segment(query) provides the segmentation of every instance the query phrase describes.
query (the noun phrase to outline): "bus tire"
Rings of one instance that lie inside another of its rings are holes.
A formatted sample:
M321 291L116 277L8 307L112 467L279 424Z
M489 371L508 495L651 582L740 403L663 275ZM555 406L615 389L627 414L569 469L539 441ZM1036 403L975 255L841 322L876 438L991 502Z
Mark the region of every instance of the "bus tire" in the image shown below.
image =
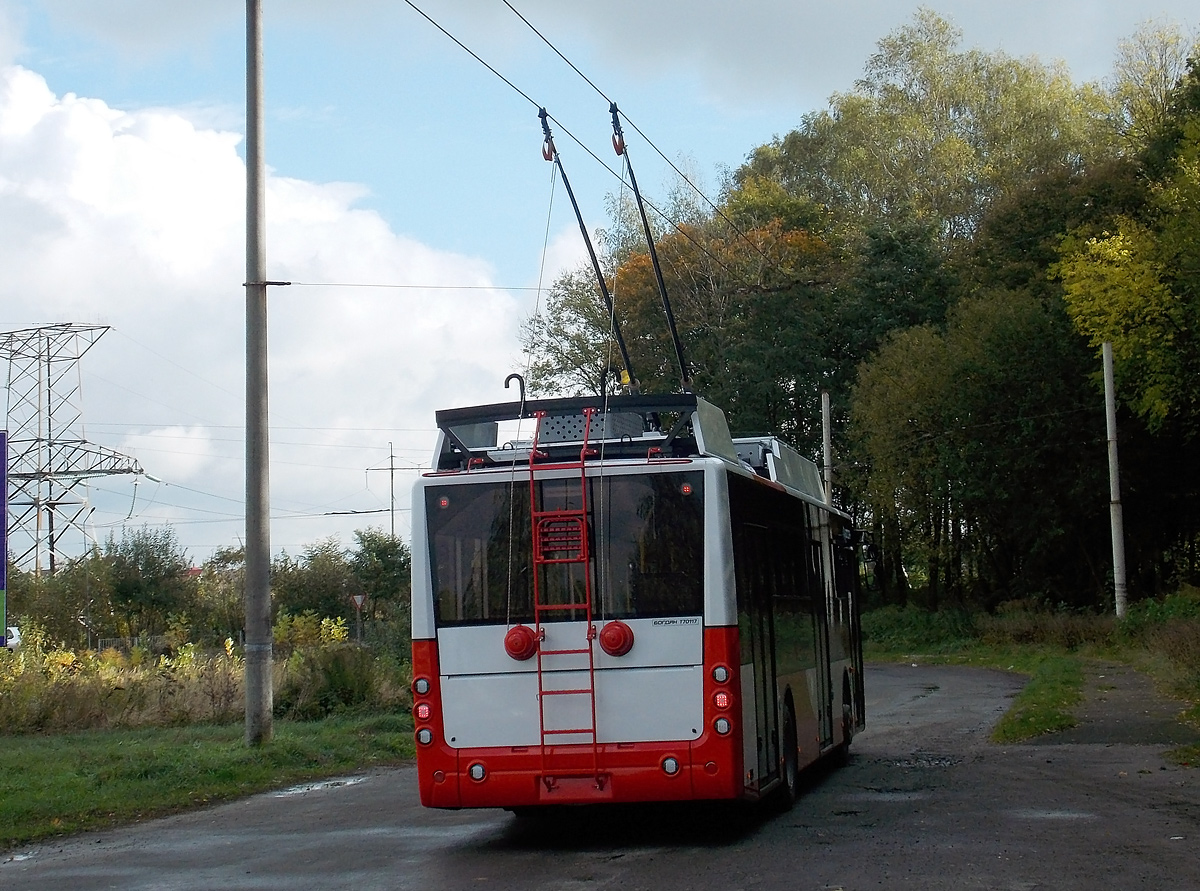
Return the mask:
M851 744L857 725L854 699L849 675L845 674L843 684L842 714L843 738L836 751L836 761L843 766L849 762Z
M797 728L793 705L789 696L785 704L784 717L783 750L781 785L778 795L778 803L782 811L790 810L799 797L800 784Z

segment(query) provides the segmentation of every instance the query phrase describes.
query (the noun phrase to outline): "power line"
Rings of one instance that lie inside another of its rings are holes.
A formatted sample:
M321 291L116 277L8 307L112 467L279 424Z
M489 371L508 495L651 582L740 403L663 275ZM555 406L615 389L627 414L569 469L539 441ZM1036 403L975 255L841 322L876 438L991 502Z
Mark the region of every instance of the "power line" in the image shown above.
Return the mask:
M543 107L458 39L410 0L404 0L407 4L447 37L541 112ZM643 198L645 204L651 208L663 220L714 262L733 276L741 278L736 272L710 252L690 235L686 230L650 201ZM613 177L624 184L624 177L612 168L560 121L552 115L547 114L548 119L554 123L558 129L568 137ZM716 209L703 193L682 174L668 158L647 139L656 152L706 201ZM748 243L766 259L770 259L747 238ZM644 134L630 121L631 126L646 139ZM741 232L734 227L735 231Z
M759 246L755 245L718 206L675 165L640 128L636 123L623 112L618 113L671 168L710 208L724 220L737 235L766 260L770 260ZM523 22L565 63L614 109L618 106L552 42L507 0L504 0L505 5Z

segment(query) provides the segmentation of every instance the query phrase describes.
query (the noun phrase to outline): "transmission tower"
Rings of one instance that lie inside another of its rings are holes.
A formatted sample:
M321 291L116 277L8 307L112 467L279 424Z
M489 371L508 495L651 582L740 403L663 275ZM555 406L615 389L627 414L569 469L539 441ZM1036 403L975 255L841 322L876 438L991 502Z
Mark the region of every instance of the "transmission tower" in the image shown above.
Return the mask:
M66 323L0 333L0 357L8 361L6 424L9 432L9 552L17 566L31 567L40 575L44 565L53 574L61 556L59 546L63 534L72 528L87 536L84 525L90 512L86 489L87 480L110 475L144 473L136 460L111 449L88 442L83 430L81 358L109 327Z

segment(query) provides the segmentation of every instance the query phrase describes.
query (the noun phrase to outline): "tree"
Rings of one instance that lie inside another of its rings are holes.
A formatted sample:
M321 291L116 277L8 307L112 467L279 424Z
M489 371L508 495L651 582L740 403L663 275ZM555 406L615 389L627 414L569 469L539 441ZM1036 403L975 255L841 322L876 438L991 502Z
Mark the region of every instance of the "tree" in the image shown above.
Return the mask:
M110 534L105 546L104 556L108 563L112 602L115 610L122 616L127 634L132 637L145 634L161 634L166 628L168 614L185 612L192 605L195 585L188 577L189 560L172 528L143 526L137 529L124 529L119 540Z
M334 536L307 546L299 559L292 558L285 551L276 557L272 565L271 579L272 597L275 609L297 615L310 611L320 618L349 618L353 608L349 598L355 591L356 580L346 551Z
M526 320L522 330L522 344L530 358L528 383L532 394L589 395L618 392L621 381L621 357L614 338L614 323L623 324L622 320L610 318L591 268L581 268L563 273L553 285L544 311Z
M1135 153L1143 151L1169 124L1172 114L1172 103L1179 85L1187 76L1189 59L1200 58L1200 40L1194 34L1190 38L1175 24L1148 21L1130 37L1120 42L1112 80L1111 91L1115 100L1122 137L1128 150Z
M198 639L216 644L228 638L239 640L244 627L245 617L245 548L218 548L211 558L204 563L198 584L196 602L192 617L194 633Z
M379 529L368 529L355 531L356 548L351 557L352 570L358 582L359 590L367 596L372 618L382 609L397 612L401 620L406 617L411 595L411 555L408 547L403 541L388 534Z
M854 91L832 96L829 109L806 115L798 129L757 150L735 176L738 183L750 183L761 176L779 181L789 194L810 198L826 208L843 225L854 229L899 216L922 221L951 242L972 236L987 205L1029 179L1064 168L1080 170L1092 161L1113 155L1117 143L1110 98L1094 85L1076 86L1064 69L1031 59L1014 59L1001 52L958 51L962 33L944 18L922 8L911 23L881 39Z

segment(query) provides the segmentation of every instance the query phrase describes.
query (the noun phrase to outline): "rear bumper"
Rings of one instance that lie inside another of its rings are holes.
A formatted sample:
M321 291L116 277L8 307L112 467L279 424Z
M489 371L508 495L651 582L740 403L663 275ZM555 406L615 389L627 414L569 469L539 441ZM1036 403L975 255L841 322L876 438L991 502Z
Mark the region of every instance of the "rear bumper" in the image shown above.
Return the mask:
M544 754L539 747L515 750L504 748L444 749L439 752L423 752L418 761L422 802L425 806L447 808L536 806L540 805L618 803L735 798L741 793L740 766L729 763L733 744L719 745L727 740L702 740L692 742L601 745L594 754L591 746L548 747ZM476 764L483 768L483 779L473 779L470 770ZM677 766L674 773L668 773L663 764L672 758Z
M730 799L742 797L746 791L743 780L741 728L735 726L740 714L736 628L710 628L705 630L706 663L728 665L731 673L728 682L718 686L707 669L704 687L705 702L711 703L718 688L730 693L730 705L722 711L707 710L703 731L693 740L585 745L456 748L448 744L440 718L440 690L435 640L414 640L414 676L430 680L429 694L417 698L434 706L428 719L418 719L417 763L421 804L436 808L521 807L560 804L581 804ZM714 727L717 716L734 722L727 733L719 734ZM472 777L472 766L482 767L482 778ZM668 759L674 760L674 773L664 769ZM429 742L420 742L423 729Z

